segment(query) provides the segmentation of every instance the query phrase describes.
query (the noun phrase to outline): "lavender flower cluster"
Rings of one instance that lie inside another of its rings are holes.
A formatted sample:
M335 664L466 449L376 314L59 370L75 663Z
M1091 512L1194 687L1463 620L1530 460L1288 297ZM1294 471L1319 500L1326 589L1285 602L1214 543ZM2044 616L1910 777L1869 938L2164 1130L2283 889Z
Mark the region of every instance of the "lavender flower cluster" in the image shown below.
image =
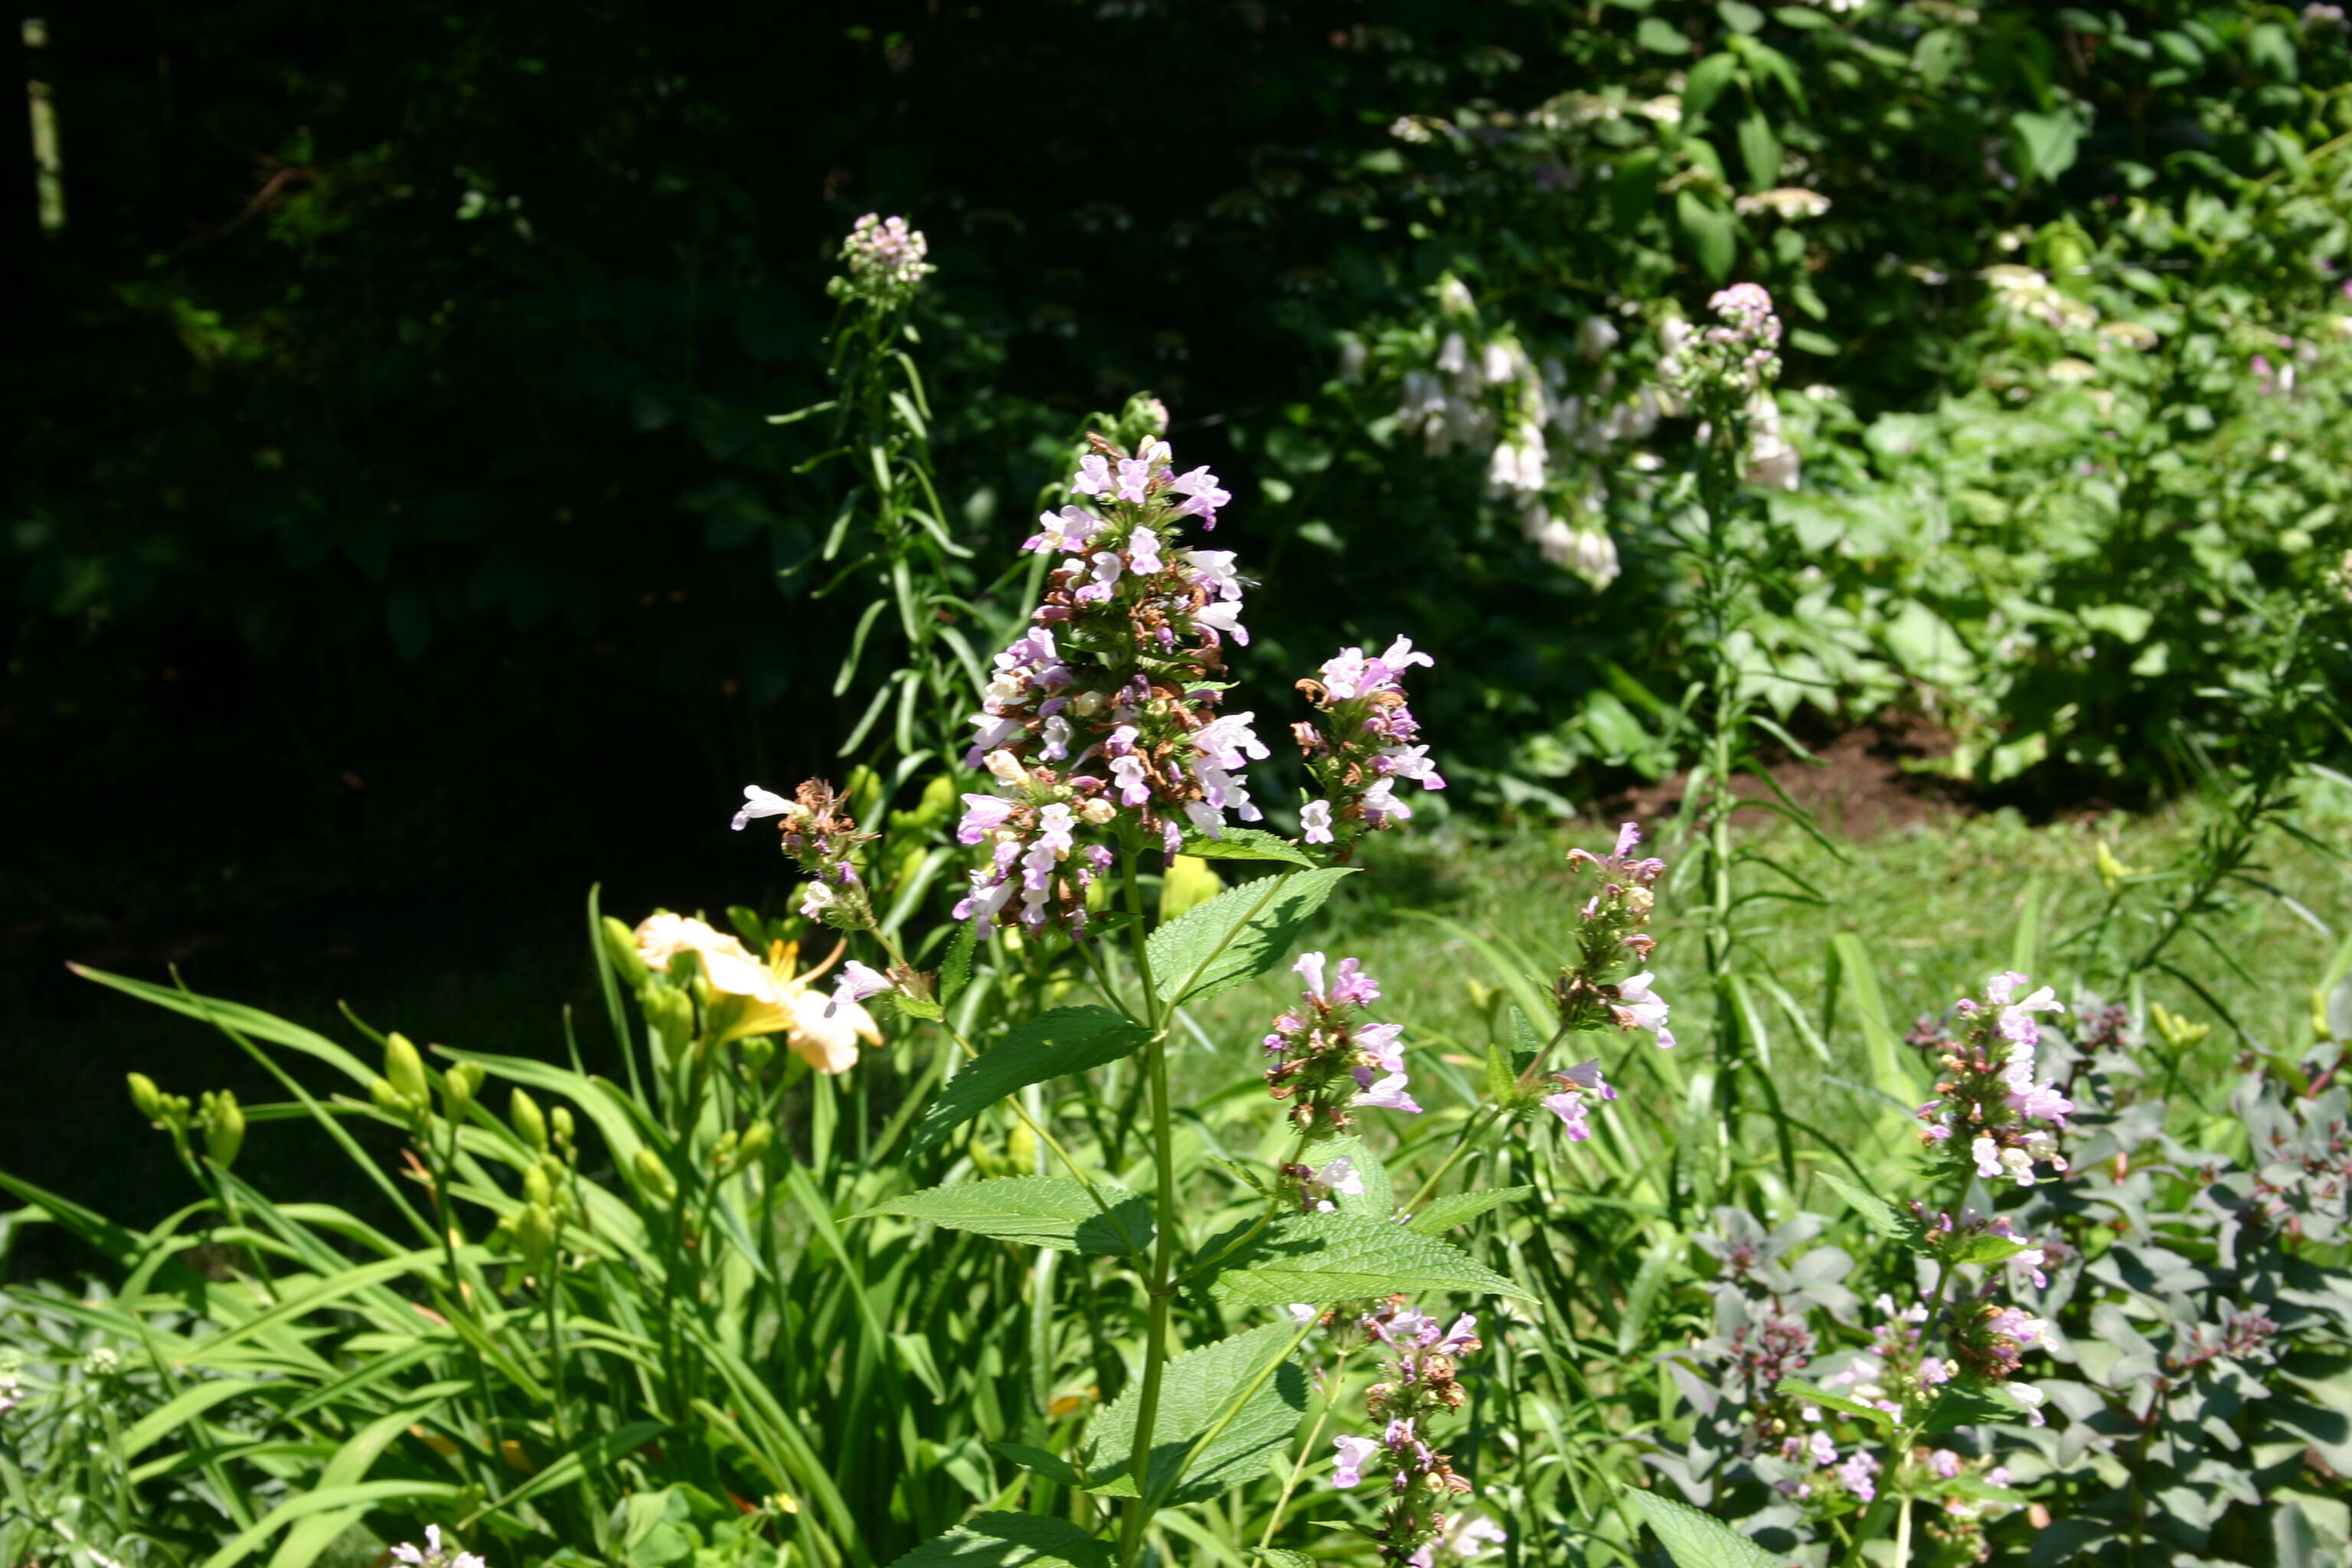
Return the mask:
M1661 1047L1670 1048L1676 1043L1668 1023L1669 1006L1650 989L1654 975L1646 969L1618 980L1610 978L1620 965L1646 963L1657 943L1643 929L1655 907L1654 885L1664 873L1667 863L1656 857L1633 858L1642 837L1636 824L1625 823L1610 854L1601 857L1580 847L1569 849L1566 859L1581 874L1590 869L1600 884L1581 908L1575 962L1563 967L1553 987L1563 1030L1590 1030L1611 1025L1625 1030L1640 1029L1654 1034Z
M1422 1108L1410 1097L1401 1046L1402 1024L1363 1022L1360 1010L1381 995L1377 982L1350 956L1327 971L1327 956L1320 952L1303 954L1293 969L1305 982L1301 1003L1276 1017L1263 1045L1272 1062L1265 1074L1273 1099L1291 1101L1287 1118L1302 1131L1340 1132L1352 1124L1351 1109L1385 1109L1418 1114ZM1328 1167L1312 1179L1330 1186Z
M755 785L746 786L744 805L733 818L731 827L740 832L752 820L779 816L783 852L797 861L811 880L803 889L800 915L845 930L868 930L875 924L871 902L855 860L858 846L877 836L860 832L828 783L814 779L803 782L791 800Z
M1174 525L1191 516L1211 528L1229 496L1205 467L1175 474L1167 443L1151 438L1132 457L1097 436L1069 489L1095 505L1070 504L1043 517L1024 549L1059 557L1029 630L997 655L965 763L987 768L997 783L993 794L967 794L958 840L991 849L956 914L991 929L1017 922L1034 930L1056 922L1083 931L1086 889L1115 858L1105 842L1080 847L1079 834L1123 825L1173 855L1181 847L1185 826L1215 837L1234 816L1245 823L1262 819L1241 774L1247 763L1269 755L1247 712L1219 716L1225 638L1247 644L1234 552L1180 547Z
M858 298L886 308L904 303L935 267L927 262L928 244L922 232L910 228L901 216L885 219L871 212L857 218L840 252L846 274L834 280L833 290L837 297Z
M1349 1489L1385 1474L1386 1505L1373 1532L1382 1563L1432 1568L1441 1545L1465 1555L1475 1555L1481 1545L1503 1541L1499 1529L1483 1519L1451 1519L1444 1510L1473 1489L1470 1482L1453 1469L1450 1456L1433 1447L1427 1438L1430 1423L1458 1409L1466 1396L1456 1377L1458 1359L1482 1350L1475 1316L1465 1313L1443 1331L1437 1321L1412 1308L1398 1295L1360 1319L1360 1331L1391 1352L1366 1396L1367 1413L1382 1426L1378 1436L1343 1436L1335 1438L1333 1485Z
M1964 996L1954 1006L1959 1030L1956 1038L1941 1026L1925 1025L1911 1037L1937 1055L1942 1076L1935 1088L1937 1098L1921 1108L1922 1140L1932 1154L1940 1151L1953 1168L1972 1163L1976 1174L1988 1180L2007 1176L2021 1187L2034 1184L2037 1162L2061 1173L2068 1168L2057 1143L2074 1106L2048 1081L2036 1082L2036 1051L2041 1035L2033 1016L2066 1010L2047 985L2020 997L2028 977L2007 970L1988 979L1984 1004Z
M1304 753L1309 777L1321 794L1301 809L1302 837L1308 844L1337 844L1337 858L1347 859L1355 838L1412 817L1412 808L1393 794L1400 781L1419 783L1424 791L1444 789L1446 784L1429 759L1427 745L1414 743L1420 728L1407 703L1401 680L1413 666L1433 667L1432 656L1413 649L1410 638L1400 637L1379 658L1366 658L1360 647L1349 647L1321 667L1319 679L1300 679L1298 689L1325 717L1328 731L1304 721L1294 725L1294 736Z
M1778 377L1782 327L1769 293L1759 285L1743 281L1717 292L1707 301L1716 323L1701 329L1669 321L1660 367L1662 377L1677 393L1697 406L1724 398L1745 399L1766 391Z

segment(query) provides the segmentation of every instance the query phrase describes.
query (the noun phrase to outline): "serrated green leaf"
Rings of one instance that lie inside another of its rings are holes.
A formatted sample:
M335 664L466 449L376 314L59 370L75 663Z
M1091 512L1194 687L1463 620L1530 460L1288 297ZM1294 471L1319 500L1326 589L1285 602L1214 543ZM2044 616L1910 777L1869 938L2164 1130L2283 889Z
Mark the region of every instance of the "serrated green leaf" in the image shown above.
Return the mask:
M1263 830L1242 827L1228 827L1215 839L1196 831L1187 831L1181 854L1199 858L1273 861L1302 868L1313 868L1318 862L1302 849L1281 837Z
M1986 1264L2004 1261L2029 1248L2032 1244L2028 1241L1988 1234L1979 1234L1968 1237L1941 1250L1938 1255L1948 1264Z
M1214 996L1276 966L1287 954L1308 919L1352 868L1327 868L1286 872L1239 885L1156 930L1150 938L1147 951L1162 998L1171 1005Z
M1082 1488L1086 1485L1086 1474L1067 1461L1049 1452L1024 1445L997 1441L989 1445L1008 1460L1024 1469L1045 1477L1060 1484Z
M1293 1325L1276 1322L1186 1352L1165 1364L1154 1426L1150 1484L1162 1506L1201 1501L1251 1479L1285 1458L1307 1401L1305 1373L1286 1355L1297 1335ZM1087 1436L1082 1463L1102 1496L1134 1496L1131 1470L1140 1386L1138 1381L1097 1416ZM1222 1419L1224 1424L1180 1478L1174 1473L1196 1440ZM1255 1382L1258 1385L1227 1419L1228 1405Z
M1775 1394L1801 1399L1808 1403L1868 1420L1883 1428L1889 1427L1892 1418L1887 1413L1847 1395L1833 1393L1811 1382L1795 1378L1784 1378L1776 1385Z
M940 972L938 995L943 1006L951 1006L970 981L978 930L976 922L963 921L950 941Z
M994 1512L980 1514L941 1535L910 1550L894 1562L890 1568L1110 1568L1115 1555L1109 1545L1065 1520L1022 1514Z
M1003 1099L1033 1083L1090 1069L1124 1058L1149 1042L1149 1032L1105 1007L1085 1006L1054 1009L1022 1025L957 1073L925 1110L909 1141L910 1152L919 1153L936 1145L949 1132Z
M1780 1568L1780 1562L1748 1538L1696 1508L1649 1491L1631 1490L1626 1494L1678 1568Z
M1312 1303L1320 1305L1391 1294L1448 1290L1533 1299L1528 1292L1445 1243L1390 1222L1337 1212L1281 1218L1228 1260L1209 1286L1213 1296L1234 1307Z
M1927 1412L1920 1428L1925 1435L1947 1433L1964 1426L1998 1422L2014 1422L2021 1418L2021 1407L2004 1395L1985 1388L1947 1384Z
M1391 1179L1382 1160L1359 1137L1351 1135L1320 1141L1308 1146L1300 1157L1301 1162L1319 1172L1338 1159L1346 1158L1365 1189L1360 1195L1334 1194L1332 1200L1339 1212L1356 1214L1381 1220L1391 1218L1395 1207Z
M1419 1234L1437 1236L1491 1210L1531 1195L1535 1190L1531 1185L1517 1185L1448 1194L1434 1199L1412 1219L1407 1228Z
M1286 1549L1260 1547L1252 1549L1253 1557L1273 1568L1317 1568L1314 1559L1305 1553Z
M1079 1183L1067 1177L1024 1176L952 1184L903 1195L876 1208L872 1214L906 1217L1028 1245L1097 1254L1140 1256L1148 1249L1153 1231L1150 1205L1129 1190L1107 1180L1097 1180L1096 1188L1109 1207L1107 1215Z

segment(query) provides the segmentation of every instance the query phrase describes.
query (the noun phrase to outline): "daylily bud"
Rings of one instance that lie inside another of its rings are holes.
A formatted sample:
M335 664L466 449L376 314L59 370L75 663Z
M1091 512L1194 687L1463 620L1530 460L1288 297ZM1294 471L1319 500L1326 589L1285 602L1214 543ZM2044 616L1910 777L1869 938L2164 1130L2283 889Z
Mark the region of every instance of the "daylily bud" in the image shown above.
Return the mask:
M2333 1039L2333 1032L2328 1016L2327 996L2324 992L2315 989L2309 994L2309 1013L2315 1040L2324 1042Z
M745 1167L759 1163L772 1141L772 1128L767 1121L756 1121L743 1131L738 1148L739 1163Z
M675 1198L677 1190L675 1179L654 1150L641 1146L634 1159L635 1171L640 1184L645 1189L666 1203Z
M517 1247L527 1261L535 1267L541 1265L553 1250L556 1235L553 1215L541 1204L532 1203L525 1205L510 1221L511 1233Z
M421 1058L415 1047L403 1035L394 1032L387 1038L384 1055L384 1075L402 1100L421 1108L428 1102L429 1084Z
M509 1116L514 1130L526 1144L535 1151L543 1151L548 1147L549 1140L546 1120L535 1102L519 1087L510 1095Z
M694 1011L692 1000L684 993L670 987L650 987L641 994L641 1005L648 1024L653 1027L669 1060L674 1064L683 1054L694 1034Z
M224 1089L205 1097L205 1132L207 1152L214 1163L226 1170L233 1163L241 1147L246 1129L245 1118L233 1092Z
M731 1165L740 1139L736 1131L730 1129L719 1137L713 1150L713 1164L722 1171Z
M552 1203L552 1186L545 1171L538 1163L525 1168L522 1173L522 1184L526 1199L529 1203L542 1206L551 1206Z
M165 1108L160 1089L153 1080L142 1073L131 1072L126 1076L131 1097L138 1112L152 1121L159 1122L163 1120Z
M2105 889L2111 897L2120 892L2126 879L2135 872L2121 862L2106 841L2099 840L2095 848L2095 867Z
M462 1123L467 1118L485 1077L484 1069L475 1063L461 1063L452 1068L444 1075L443 1090L444 1113L452 1123Z
M371 1098L377 1109L390 1114L405 1115L408 1109L396 1088L388 1079L378 1078L370 1084Z
M574 1119L568 1107L558 1105L552 1110L551 1119L554 1146L561 1151L570 1151L574 1145L576 1135Z
M602 935L608 960L623 985L633 990L643 984L648 971L646 964L639 952L635 934L625 923L607 915L602 921Z

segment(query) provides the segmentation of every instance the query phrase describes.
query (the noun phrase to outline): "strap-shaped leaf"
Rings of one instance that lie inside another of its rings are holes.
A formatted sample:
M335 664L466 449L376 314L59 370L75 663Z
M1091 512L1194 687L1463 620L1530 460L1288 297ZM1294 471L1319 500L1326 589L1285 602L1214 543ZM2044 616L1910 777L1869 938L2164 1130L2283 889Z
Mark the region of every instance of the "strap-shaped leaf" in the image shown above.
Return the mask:
M907 1217L1033 1246L1097 1254L1142 1256L1154 1233L1149 1204L1128 1189L1107 1180L1097 1180L1095 1187L1109 1208L1107 1215L1079 1182L1065 1177L1027 1176L951 1184L907 1194L879 1206L874 1213Z
M1160 1506L1179 1505L1212 1498L1253 1479L1285 1458L1307 1401L1305 1373L1286 1354L1297 1335L1293 1324L1275 1323L1188 1352L1166 1363L1154 1422L1150 1484ZM1140 1382L1134 1383L1094 1420L1083 1450L1083 1465L1099 1494L1134 1496L1132 1468ZM1197 1440L1213 1427L1219 1428L1180 1478L1175 1472Z
M1654 1532L1677 1568L1780 1568L1780 1560L1767 1552L1752 1540L1695 1508L1649 1491L1635 1489L1625 1494Z
M1491 1210L1532 1195L1535 1190L1531 1185L1518 1185L1446 1194L1433 1200L1411 1220L1409 1228L1422 1235L1437 1236Z
M1331 1303L1406 1292L1457 1291L1531 1299L1529 1293L1446 1243L1390 1221L1338 1212L1280 1219L1227 1261L1209 1286L1215 1298L1234 1307Z
M985 1512L901 1555L890 1568L1109 1568L1115 1557L1109 1545L1066 1521L1033 1515Z
M936 1145L946 1134L1001 1100L1031 1084L1102 1066L1129 1055L1150 1039L1147 1030L1098 1005L1054 1009L1024 1024L957 1073L926 1110L910 1138L910 1152L920 1152Z
M1152 932L1147 951L1162 999L1171 1005L1212 997L1276 967L1287 955L1307 921L1353 867L1288 871L1241 884Z

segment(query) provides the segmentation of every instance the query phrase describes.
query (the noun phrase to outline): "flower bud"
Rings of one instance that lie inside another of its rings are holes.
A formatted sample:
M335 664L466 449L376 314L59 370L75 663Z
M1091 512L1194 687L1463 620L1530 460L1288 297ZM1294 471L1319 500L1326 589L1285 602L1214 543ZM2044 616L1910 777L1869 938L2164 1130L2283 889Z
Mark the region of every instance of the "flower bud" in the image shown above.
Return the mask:
M408 1108L403 1100L398 1090L389 1079L379 1077L370 1084L371 1100L378 1110L393 1115L406 1115Z
M387 1037L384 1054L384 1076L401 1100L415 1107L421 1108L428 1103L429 1084L421 1058L415 1047L404 1036L395 1032Z
M553 1145L560 1151L569 1151L575 1145L576 1136L574 1119L568 1107L558 1105L553 1110L551 1116Z
M672 987L649 987L641 995L641 1006L649 1026L653 1028L669 1062L675 1064L684 1053L694 1034L694 1008L690 996Z
M545 1207L552 1205L552 1187L547 1173L541 1166L535 1164L525 1168L522 1173L522 1185L527 1203Z
M518 1249L529 1263L535 1267L541 1265L553 1250L556 1236L553 1215L548 1207L533 1202L525 1205L510 1221L511 1233Z
M232 1091L224 1089L205 1097L204 1128L208 1155L214 1163L225 1170L233 1163L241 1147L247 1122Z
M743 1131L739 1146L738 1152L740 1163L746 1166L758 1163L772 1142L772 1129L770 1123L757 1121Z
M536 1151L544 1151L549 1145L549 1137L546 1120L533 1100L519 1087L511 1092L509 1106L509 1118L515 1131L528 1146Z
M131 1100L139 1113L152 1121L160 1123L164 1118L164 1103L159 1088L149 1076L137 1072L127 1074L127 1080Z
M444 1074L443 1088L444 1113L452 1123L461 1123L467 1119L485 1077L484 1069L473 1063L460 1063Z
M634 1159L635 1173L642 1188L666 1204L676 1197L677 1188L674 1177L655 1151L647 1147L640 1147Z
M635 934L627 924L607 915L601 922L601 932L607 959L622 985L633 990L643 984L648 972L646 963L639 952Z

